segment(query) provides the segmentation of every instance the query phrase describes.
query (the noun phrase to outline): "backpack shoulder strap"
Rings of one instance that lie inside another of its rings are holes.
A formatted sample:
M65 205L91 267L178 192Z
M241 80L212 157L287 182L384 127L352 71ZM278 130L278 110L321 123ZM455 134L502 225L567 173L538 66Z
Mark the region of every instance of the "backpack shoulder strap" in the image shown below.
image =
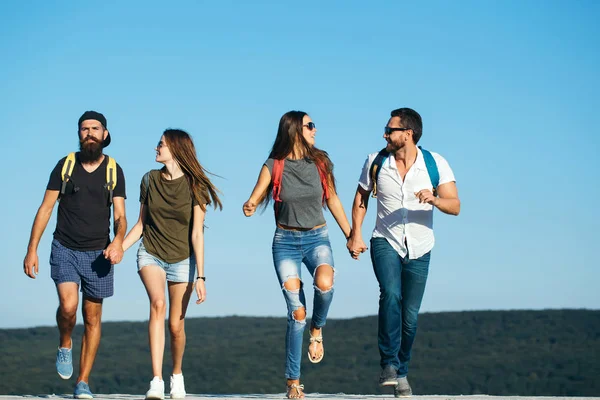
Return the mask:
M377 155L371 165L369 174L371 178L373 185L372 197L377 197L377 180L382 166L385 161L389 156L389 154L384 147Z
M106 173L106 187L109 191L109 204L112 204L113 198L113 192L115 187L117 183L117 171L116 162L114 158L108 156L108 161Z
M70 179L74 168L76 159L75 158L75 152L70 152L67 156L65 160L61 171L61 175L62 183L60 192L59 197L65 193L67 183Z
M329 190L328 175L326 169L326 165L322 162L316 162L316 164L320 179L323 191L322 202L324 205L326 201L330 196Z
M280 195L281 189L282 177L284 166L284 160L275 159L272 170L272 177L271 177L273 184L273 188L272 197L275 202L281 202Z
M273 181L272 197L274 201L274 205L275 217L277 218L279 208L279 204L283 201L280 198L282 178L284 166L284 160L274 159L273 168L272 167L271 177L272 183Z
M433 189L433 193L437 196L437 188L439 184L439 171L435 160L432 154L428 151L419 146L419 148L423 155L424 160L432 185Z

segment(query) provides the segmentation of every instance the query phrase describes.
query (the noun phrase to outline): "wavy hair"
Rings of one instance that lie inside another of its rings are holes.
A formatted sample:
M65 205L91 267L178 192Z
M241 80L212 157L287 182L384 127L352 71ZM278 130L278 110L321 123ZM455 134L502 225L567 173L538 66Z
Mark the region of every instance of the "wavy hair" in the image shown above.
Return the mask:
M204 169L198 160L194 144L192 138L187 132L177 129L168 129L163 132L164 139L173 157L177 162L187 179L194 198L203 211L207 211L205 202L212 203L215 209L222 209L222 204L218 195L219 190L215 187L207 176L208 171ZM210 198L203 196L208 192Z
M335 180L333 172L333 164L330 159L327 152L309 144L303 136L303 119L308 113L301 111L289 111L282 116L280 120L276 138L268 158L281 160L286 158L293 153L297 148L301 152L300 156L317 164L323 166L325 174L331 187L335 190ZM271 199L272 196L273 182L271 182L265 192L262 194L260 204L266 207Z

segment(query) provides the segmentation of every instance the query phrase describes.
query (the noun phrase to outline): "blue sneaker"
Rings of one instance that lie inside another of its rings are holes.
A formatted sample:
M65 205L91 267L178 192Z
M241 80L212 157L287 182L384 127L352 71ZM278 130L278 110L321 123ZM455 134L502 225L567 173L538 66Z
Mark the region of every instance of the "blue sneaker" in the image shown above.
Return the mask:
M69 379L72 375L73 371L72 358L72 349L68 348L58 348L56 359L56 368L59 375L62 379Z
M87 383L83 381L80 381L75 387L73 397L77 399L93 399L93 396Z

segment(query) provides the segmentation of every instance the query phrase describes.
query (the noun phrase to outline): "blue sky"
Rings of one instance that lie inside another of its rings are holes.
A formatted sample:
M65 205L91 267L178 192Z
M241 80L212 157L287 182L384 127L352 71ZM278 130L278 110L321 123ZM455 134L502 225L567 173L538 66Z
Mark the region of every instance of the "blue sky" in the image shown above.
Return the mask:
M1 293L0 328L53 325L57 300L47 261L56 219L54 215L39 246L40 276L33 282L22 273L22 265L32 223L52 168L61 157L77 149L77 118L91 108L106 114L113 141L107 152L123 166L127 182L129 226L137 220L139 183L144 171L160 166L154 162L154 147L165 128L183 128L193 135L202 165L221 177L213 181L223 191L224 210L207 214L206 248L207 302L200 306L191 303L188 316L254 315L284 316L286 308L273 270L270 248L274 226L272 211L246 219L241 211L273 142L280 116L293 108L308 112L318 126L317 145L328 151L335 165L339 194L348 215L362 164L367 154L383 148L382 130L392 109L405 106L416 109L424 119L423 147L444 155L454 170L463 207L459 218L435 213L436 242L422 311L491 309L600 308L600 271L594 249L598 242L599 144L598 114L600 85L600 4L592 1L329 2L180 2L129 1L81 2L7 1L0 4L0 116L4 148L2 159L4 196L0 197L4 226L0 248L4 258L4 287ZM327 216L338 274L330 317L341 318L377 314L378 288L368 256L354 262L346 255L343 236L328 212ZM105 302L104 320L146 320L149 302L136 272L135 250L130 250L116 269L116 295ZM366 241L374 225L375 210L371 207L362 233Z

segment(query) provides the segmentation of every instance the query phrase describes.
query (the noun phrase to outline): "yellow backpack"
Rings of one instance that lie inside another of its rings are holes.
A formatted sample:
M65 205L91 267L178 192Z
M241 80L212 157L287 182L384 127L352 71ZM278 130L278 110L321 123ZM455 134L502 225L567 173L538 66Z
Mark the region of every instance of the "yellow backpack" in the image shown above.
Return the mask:
M108 156L108 162L106 176L106 182L105 186L109 191L109 204L112 204L113 196L113 191L117 183L116 162L114 158ZM59 196L64 195L66 188L67 183L70 179L75 165L75 152L71 152L67 156L63 165L61 173L62 183L61 190Z

